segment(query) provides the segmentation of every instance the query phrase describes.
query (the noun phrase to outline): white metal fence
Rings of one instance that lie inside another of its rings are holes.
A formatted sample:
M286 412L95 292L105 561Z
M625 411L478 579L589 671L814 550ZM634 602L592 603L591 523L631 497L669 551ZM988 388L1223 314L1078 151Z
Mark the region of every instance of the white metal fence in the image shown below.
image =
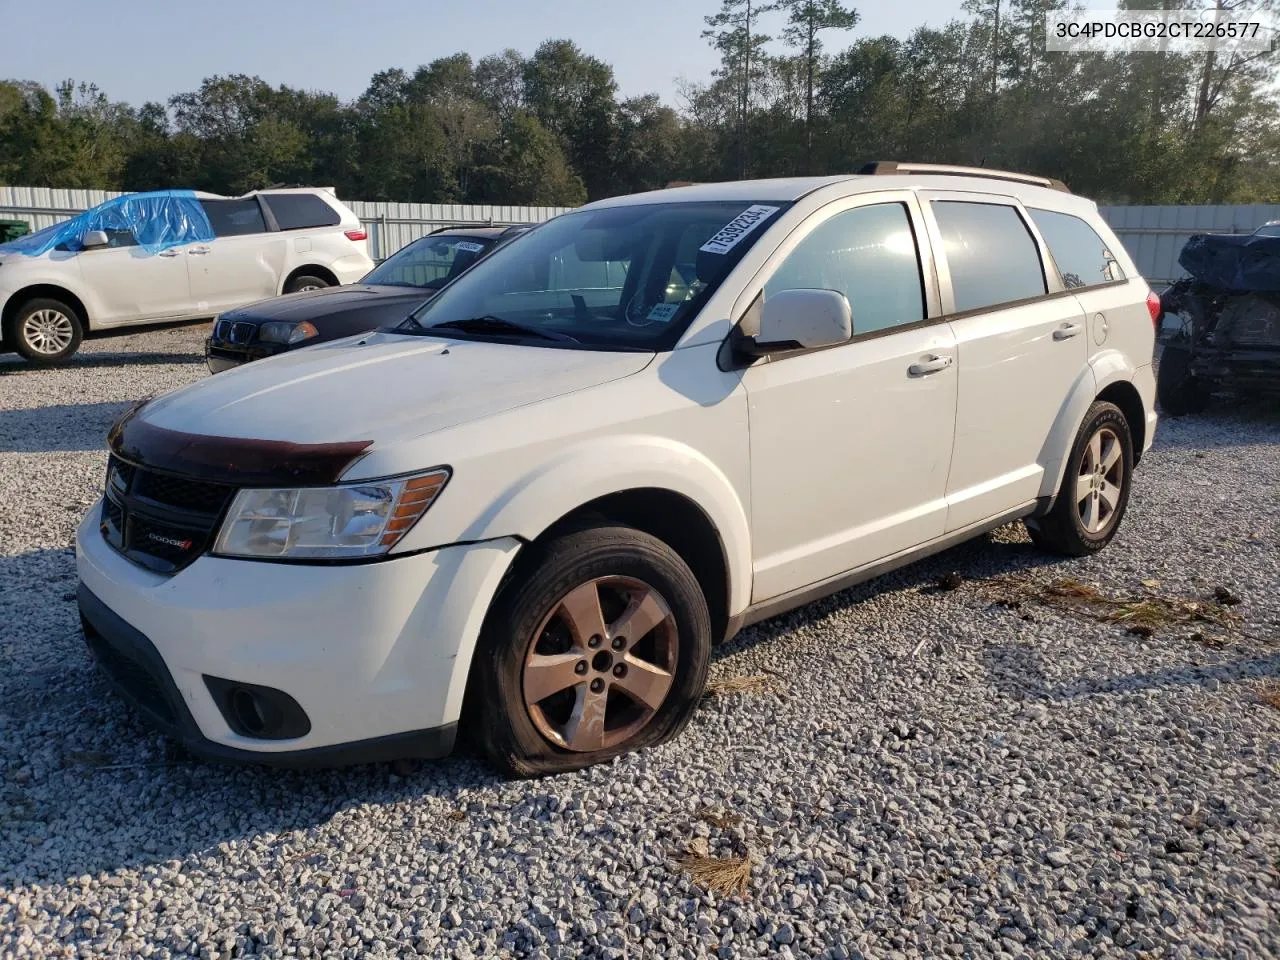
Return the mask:
M520 224L541 222L570 208L542 206L468 205L353 201L344 201L369 230L370 254L374 259L382 259L431 230L444 226L479 226ZM119 194L111 191L0 186L0 219L26 220L34 231L63 220Z
M1099 210L1126 246L1144 276L1158 289L1184 275L1176 260L1189 235L1202 232L1249 233L1268 220L1280 219L1280 205L1204 205L1200 206L1103 206ZM370 254L376 259L385 258L407 243L438 227L465 225L504 225L540 222L571 208L538 206L468 205L346 201L370 232ZM119 194L113 192L0 186L0 219L24 219L38 230Z

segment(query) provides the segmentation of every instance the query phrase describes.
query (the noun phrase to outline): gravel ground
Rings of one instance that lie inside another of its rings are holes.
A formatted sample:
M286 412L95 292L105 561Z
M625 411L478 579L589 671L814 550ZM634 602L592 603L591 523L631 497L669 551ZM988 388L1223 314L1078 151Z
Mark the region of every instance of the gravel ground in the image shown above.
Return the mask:
M716 654L714 677L764 676L768 687L710 698L677 742L584 773L536 782L499 782L466 751L439 763L302 774L208 765L183 758L131 716L93 673L76 629L72 529L101 484L104 432L127 401L204 377L197 326L92 341L66 370L36 371L0 356L0 956L229 956L865 957L1014 956L1268 957L1280 955L1280 713L1261 696L1280 674L1280 423L1213 417L1166 422L1141 470L1122 534L1100 558L1059 563L1035 552L1015 527L747 631ZM1240 630L1179 624L1147 636L1030 598L998 604L1002 574L1038 587L1068 577L1115 592L1204 598L1221 586L1240 596ZM690 847L755 858L746 896L706 893L675 862Z

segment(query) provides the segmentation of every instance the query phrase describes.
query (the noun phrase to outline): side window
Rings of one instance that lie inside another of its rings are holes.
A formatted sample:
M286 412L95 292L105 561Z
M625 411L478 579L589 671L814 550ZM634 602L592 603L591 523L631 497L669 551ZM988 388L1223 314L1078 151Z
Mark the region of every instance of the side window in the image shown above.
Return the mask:
M105 229L108 239L108 246L113 248L137 246L138 242L132 230L115 228L117 229Z
M216 237L233 236L267 232L261 209L256 199L242 200L202 200L199 201L209 219Z
M338 225L342 221L338 211L314 194L302 193L289 193L287 194L264 194L263 198L282 231Z
M1007 205L962 201L933 201L932 209L942 235L943 251L951 277L956 311L961 312L988 307L1044 295L1047 291L1043 268L1037 246L1016 208Z
M1106 244L1088 223L1073 215L1033 208L1029 212L1057 265L1067 288L1079 288L1125 279L1123 271Z
M836 215L821 224L800 242L765 285L765 298L787 289L831 289L845 294L851 306L855 334L872 332L925 319L925 310L921 266L906 206L895 202L854 208Z

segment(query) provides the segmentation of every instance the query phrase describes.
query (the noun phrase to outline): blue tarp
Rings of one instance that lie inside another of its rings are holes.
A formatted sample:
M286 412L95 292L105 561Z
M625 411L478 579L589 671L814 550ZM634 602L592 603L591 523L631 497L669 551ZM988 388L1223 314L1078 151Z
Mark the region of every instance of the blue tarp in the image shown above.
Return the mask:
M1201 282L1228 292L1280 292L1280 237L1203 234L1191 236L1179 256L1179 263L1193 277Z
M100 230L110 233L126 231L132 234L138 246L151 255L175 246L196 242L211 242L214 238L212 226L193 190L169 190L129 194L111 199L70 219L0 246L0 253L18 253L37 256L59 247L72 251L82 250L82 237L87 231Z

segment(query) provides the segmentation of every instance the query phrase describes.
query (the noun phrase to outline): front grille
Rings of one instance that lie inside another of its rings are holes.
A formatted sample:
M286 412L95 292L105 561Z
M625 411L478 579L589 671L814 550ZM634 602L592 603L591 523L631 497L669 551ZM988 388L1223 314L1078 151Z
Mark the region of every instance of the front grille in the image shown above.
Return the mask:
M104 539L131 561L159 573L172 574L185 567L209 548L223 514L236 489L232 486L161 473L124 462L113 455L110 459L100 526Z
M215 339L232 344L246 344L252 341L257 333L258 325L257 321L243 321L219 320L215 326L214 333Z

